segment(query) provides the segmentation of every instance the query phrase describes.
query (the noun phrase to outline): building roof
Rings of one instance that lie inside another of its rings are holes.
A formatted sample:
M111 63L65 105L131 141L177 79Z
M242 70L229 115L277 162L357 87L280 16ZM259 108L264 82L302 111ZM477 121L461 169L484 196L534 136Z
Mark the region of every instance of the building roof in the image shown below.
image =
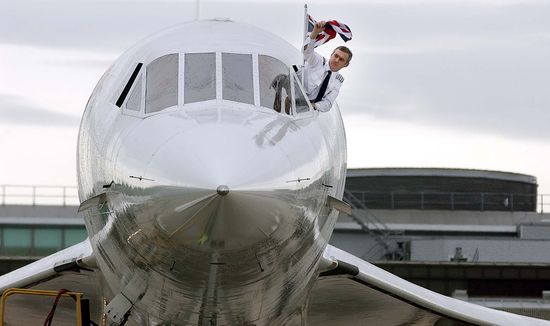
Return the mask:
M441 168L356 168L347 170L347 178L362 177L400 176L412 176L416 177L421 176L445 177L480 178L500 180L537 184L537 180L536 177L529 175L509 172L485 170L467 169Z

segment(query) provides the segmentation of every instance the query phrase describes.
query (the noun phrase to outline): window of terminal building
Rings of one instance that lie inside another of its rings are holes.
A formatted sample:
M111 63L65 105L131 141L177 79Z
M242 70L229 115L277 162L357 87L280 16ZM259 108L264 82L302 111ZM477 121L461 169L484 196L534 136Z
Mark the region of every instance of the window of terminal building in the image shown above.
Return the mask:
M79 243L83 241L87 238L87 233L84 227L59 227L37 226L6 226L0 228L1 239L0 252L0 256L45 256Z
M284 63L277 59L266 55L259 55L258 58L259 78L260 96L260 106L272 109L278 112L284 112L290 115L291 109L291 90L289 69Z
M178 76L179 58L178 54L169 54L158 58L153 61L147 66L146 75L146 94L145 113L151 113L159 111L178 104Z
M185 104L216 99L216 57L215 53L187 53L184 58L184 102Z
M2 244L3 250L3 254L6 256L17 256L30 255L32 247L32 230L28 228L18 227L5 227L3 230Z
M63 230L64 234L64 247L68 247L79 243L83 241L87 238L87 233L85 228L68 228Z
M34 250L33 254L39 256L48 255L62 249L62 230L58 228L35 228L33 234Z
M223 99L238 102L250 104L254 104L253 71L253 60L251 54L222 53L222 89Z

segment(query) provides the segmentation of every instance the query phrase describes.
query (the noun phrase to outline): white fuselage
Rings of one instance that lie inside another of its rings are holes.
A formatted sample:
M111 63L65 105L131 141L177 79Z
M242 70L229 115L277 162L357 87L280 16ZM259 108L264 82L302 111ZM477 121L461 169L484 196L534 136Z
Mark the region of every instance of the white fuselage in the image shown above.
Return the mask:
M102 289L108 302L121 293L133 304L129 317L141 324L269 325L285 323L299 312L318 273L318 263L335 224L337 213L326 205L327 195L341 198L345 179L346 151L342 119L336 105L327 114L299 108L299 85L291 86L294 76L289 67L300 62L300 52L284 41L262 30L228 21L201 21L182 25L151 37L125 53L102 78L91 97L82 120L78 152L78 177L81 202L105 192L110 200L85 215L85 222L104 280ZM264 82L281 62L289 72L277 77L284 93L279 110L267 96L281 96L276 85ZM128 83L136 69L134 83ZM126 97L120 95L129 84Z

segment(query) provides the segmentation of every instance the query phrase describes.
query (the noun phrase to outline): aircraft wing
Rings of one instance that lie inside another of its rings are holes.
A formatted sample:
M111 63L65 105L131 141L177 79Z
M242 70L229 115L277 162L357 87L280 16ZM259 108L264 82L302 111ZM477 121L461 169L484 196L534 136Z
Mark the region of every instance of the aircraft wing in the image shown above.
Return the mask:
M328 245L323 255L324 261L338 261L337 267L320 274L309 297L307 323L313 325L468 325L550 325L549 321L531 318L501 311L491 309L445 296L411 283L346 252Z
M102 301L99 292L98 275L95 269L95 260L89 239L58 252L4 275L0 276L0 293L9 288L27 288L58 291L62 289L83 293L83 299L89 299L92 316L96 315L101 309ZM54 297L33 296L14 294L7 298L5 308L4 320L6 325L35 325L42 324L53 306ZM75 305L73 300L69 298L62 298L56 310L53 325L75 325Z

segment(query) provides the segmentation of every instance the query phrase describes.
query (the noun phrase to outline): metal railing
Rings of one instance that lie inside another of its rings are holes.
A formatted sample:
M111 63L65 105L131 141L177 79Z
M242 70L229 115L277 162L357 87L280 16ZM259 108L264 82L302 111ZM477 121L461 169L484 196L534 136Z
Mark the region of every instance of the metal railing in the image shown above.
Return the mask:
M0 185L0 205L59 205L63 206L79 204L78 195L76 186L60 186L38 185Z
M374 209L401 209L437 209L460 210L469 209L482 210L536 211L540 213L550 213L550 194L493 193L483 192L402 192L398 191L390 192L357 191L346 190L365 206ZM0 185L0 205L79 205L77 186L28 185Z
M372 209L414 209L467 210L492 211L536 211L540 213L550 212L550 194L499 193L481 192L434 192L428 191L415 192L407 191L398 191L386 192L347 190L351 193L366 206Z
M82 298L83 294L78 292L70 292L66 290L55 291L47 290L28 289L16 288L10 288L3 291L0 303L0 326L8 325L5 322L5 310L7 299L13 295L39 296L60 297L66 297L73 298L75 302L75 326L83 326L83 302ZM89 306L85 309L85 318L89 325ZM12 314L17 309L11 307ZM89 301L84 301L87 306ZM53 317L53 310L52 311L52 319Z
M403 248L395 248L392 241L388 238L392 235L402 234L402 231L396 232L389 229L385 223L368 209L352 192L345 190L344 195L344 200L352 206L353 212L350 217L358 224L359 224L362 230L367 233L375 240L375 244L369 248L367 250L360 258L369 259L373 257L377 259L396 260L401 260L405 258ZM377 255L376 249L380 249L381 253Z

